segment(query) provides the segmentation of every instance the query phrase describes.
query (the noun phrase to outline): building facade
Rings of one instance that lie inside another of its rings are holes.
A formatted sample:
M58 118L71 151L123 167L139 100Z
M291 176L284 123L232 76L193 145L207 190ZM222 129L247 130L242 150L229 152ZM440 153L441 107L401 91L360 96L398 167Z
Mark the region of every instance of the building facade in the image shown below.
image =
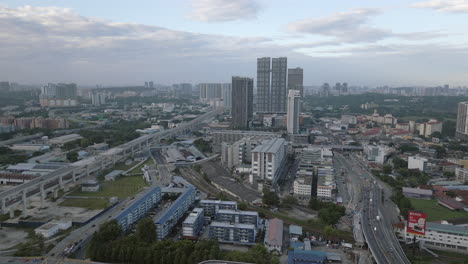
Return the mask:
M205 223L204 212L203 208L194 208L192 212L187 217L182 224L182 233L183 237L192 239L197 238Z
M215 216L218 211L224 209L233 210L237 210L237 202L233 201L210 200L201 200L198 206L199 207L204 209L204 212L205 216Z
M455 137L456 137L463 140L467 140L468 138L468 102L460 102L458 105L457 119L456 126L456 132Z
M295 90L299 90L301 98L303 98L304 94L303 77L303 69L298 67L296 68L288 69L288 89L291 90L291 89Z
M255 178L262 180L267 180L273 183L275 183L279 176L280 171L286 159L286 141L282 138L274 138L276 139L265 140L252 151L252 173Z
M232 79L232 107L231 111L232 121L233 126L238 127L248 127L249 123L253 118L253 79L244 77L238 77L234 76Z
M215 221L220 222L236 223L243 224L251 224L255 226L256 227L260 226L259 225L260 220L258 212L250 211L231 210L229 209L221 209L219 210L218 210L215 216Z
M209 226L209 237L220 242L230 243L251 244L255 243L256 235L257 234L255 226L250 224L226 223L224 222L212 222Z
M299 124L300 100L301 96L299 90L289 90L288 96L287 109L287 130L288 134L295 134L299 133Z

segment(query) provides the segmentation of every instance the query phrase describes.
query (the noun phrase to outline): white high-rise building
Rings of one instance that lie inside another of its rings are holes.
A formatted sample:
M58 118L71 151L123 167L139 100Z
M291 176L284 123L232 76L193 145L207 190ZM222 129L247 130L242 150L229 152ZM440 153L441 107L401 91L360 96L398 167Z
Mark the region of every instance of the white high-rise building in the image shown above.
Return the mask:
M289 134L297 134L299 131L299 121L300 101L301 97L300 92L299 90L289 90L288 96L287 113L287 130Z
M273 138L275 139L266 140L252 150L252 172L253 176L261 180L267 180L271 182L275 183L279 176L279 174L286 158L286 143L284 138Z
M468 138L468 102L460 102L458 105L458 109L456 126L456 130L455 137L456 137L463 140L467 140Z

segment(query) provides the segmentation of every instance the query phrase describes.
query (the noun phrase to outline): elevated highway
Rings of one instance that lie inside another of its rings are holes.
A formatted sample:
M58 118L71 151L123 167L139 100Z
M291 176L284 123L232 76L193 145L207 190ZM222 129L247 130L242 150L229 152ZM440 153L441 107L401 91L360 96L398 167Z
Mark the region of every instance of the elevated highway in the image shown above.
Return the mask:
M181 123L178 127L166 130L156 133L142 136L105 152L71 164L60 169L34 179L28 182L7 190L0 193L0 209L1 213L5 214L9 212L12 217L15 209L19 209L23 211L27 210L29 199L38 195L43 203L48 194L52 193L56 197L59 189L67 190L67 184L73 183L77 181L81 178L99 173L99 171L113 167L116 163L122 161L138 152L149 151L150 146L157 143L162 139L189 132L198 129L208 120L223 112L224 108L217 108L185 123Z

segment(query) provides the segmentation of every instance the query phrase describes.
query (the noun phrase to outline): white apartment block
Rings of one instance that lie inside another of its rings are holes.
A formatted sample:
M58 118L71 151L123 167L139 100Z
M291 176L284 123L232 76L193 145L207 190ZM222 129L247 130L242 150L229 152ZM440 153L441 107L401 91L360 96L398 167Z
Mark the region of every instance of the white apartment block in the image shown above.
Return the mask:
M275 183L279 176L279 173L286 159L286 141L282 138L273 138L275 139L266 140L252 150L252 175L258 179L271 181Z
M335 197L334 196L335 192L334 191L336 188L336 184L333 169L330 167L325 167L321 168L318 168L317 177L318 177L317 182L317 199L324 201L334 201Z
M468 182L468 168L456 168L455 171L456 180L462 183Z
M408 158L408 169L417 169L421 171L427 171L428 167L428 160L425 158L420 157L416 156L411 156L409 157Z
M419 124L419 135L427 137L431 137L431 136L434 132L438 132L441 133L442 131L442 122L433 119L428 122Z
M293 184L293 189L294 195L298 200L302 201L306 201L310 200L312 192L312 177L302 177L296 179Z

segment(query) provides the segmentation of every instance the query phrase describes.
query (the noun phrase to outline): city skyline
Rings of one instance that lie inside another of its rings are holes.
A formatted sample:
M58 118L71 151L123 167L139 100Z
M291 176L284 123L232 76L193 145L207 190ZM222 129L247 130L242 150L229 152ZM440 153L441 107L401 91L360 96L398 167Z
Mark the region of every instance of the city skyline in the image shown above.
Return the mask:
M468 3L464 1L398 1L376 3L369 1L310 3L300 0L294 5L284 5L281 1L245 0L233 3L220 0L175 1L168 3L160 1L112 2L112 8L108 8L109 0L92 3L85 1L42 1L39 7L36 1L0 1L0 22L5 29L1 39L6 39L1 48L1 80L31 84L45 84L49 82L75 82L81 85L118 85L137 84L149 80L164 84L183 82L228 82L233 75L254 76L256 57L288 57L291 66L301 66L308 73L304 77L304 85L316 85L346 81L354 85L363 86L439 85L468 86L468 77L464 70L468 56L464 48L468 41L464 28L467 22L463 19L468 11Z

